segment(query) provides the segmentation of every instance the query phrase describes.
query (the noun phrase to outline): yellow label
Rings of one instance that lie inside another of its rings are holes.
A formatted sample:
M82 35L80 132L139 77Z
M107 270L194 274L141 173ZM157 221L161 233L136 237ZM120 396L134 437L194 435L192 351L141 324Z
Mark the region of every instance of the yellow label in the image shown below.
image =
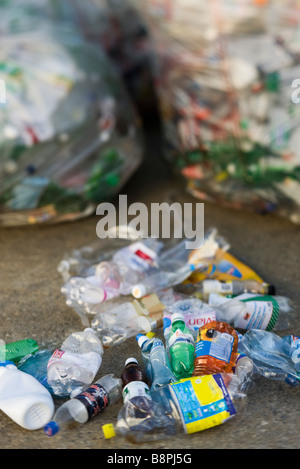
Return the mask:
M193 272L189 278L187 282L190 283L198 283L202 281L207 278L215 279L220 281L241 280L255 280L262 283L264 282L262 278L259 277L257 273L248 266L239 260L231 254L223 251L222 255L219 254L218 258L214 261L210 263L204 271L198 272Z
M181 380L170 385L173 395L176 399L181 419L185 432L189 434L204 430L221 424L230 418L235 415L235 410L227 389L220 374L215 375L206 375L199 377L193 377Z

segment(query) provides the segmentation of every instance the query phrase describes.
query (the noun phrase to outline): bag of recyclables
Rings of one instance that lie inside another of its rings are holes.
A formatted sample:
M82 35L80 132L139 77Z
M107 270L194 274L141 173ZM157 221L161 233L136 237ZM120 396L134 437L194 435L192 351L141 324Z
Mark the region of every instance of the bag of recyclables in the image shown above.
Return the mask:
M245 209L261 213L272 212L287 218L296 223L300 223L300 176L299 129L300 109L299 102L300 66L299 59L300 11L299 2L279 0L174 0L146 0L142 2L133 0L148 26L156 51L156 59L153 65L161 111L165 143L165 154L171 164L183 177L190 193L200 199L238 209Z
M1 39L0 60L0 226L6 226L56 222L75 219L93 213L97 204L108 199L118 192L141 162L142 149L140 123L118 72L102 48L85 39L76 26L75 22L67 22L60 16L56 22L54 12L46 2L42 2L39 9L35 2L0 2L0 35ZM49 10L44 13L43 6L48 6Z

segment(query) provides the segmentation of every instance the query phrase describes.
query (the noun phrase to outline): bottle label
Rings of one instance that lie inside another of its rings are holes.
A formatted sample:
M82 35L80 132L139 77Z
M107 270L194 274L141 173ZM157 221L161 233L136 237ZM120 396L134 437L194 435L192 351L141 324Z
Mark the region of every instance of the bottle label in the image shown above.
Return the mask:
M129 383L123 388L122 396L123 396L124 403L128 400L132 399L132 398L137 396L144 397L151 399L150 394L150 389L147 384L141 381L133 381Z
M183 332L179 329L178 329L170 336L169 341L169 347L171 348L175 343L182 342L194 344L194 339L191 334L185 333Z
M94 352L90 352L81 354L77 354L62 350L56 349L49 360L47 366L48 374L48 378L51 379L51 368L54 367L55 369L55 365L63 365L66 363L69 365L82 368L91 372L95 376L98 371L102 361L102 357L98 353Z
M233 292L232 283L231 281L225 282L221 282L217 280L209 280L203 282L203 290L204 294L218 293L223 294L232 294Z
M214 309L210 307L210 312L184 312L184 318L185 324L187 328L193 336L196 339L199 328L212 322L216 321L216 314ZM170 334L172 326L171 319L173 314L166 311L164 311L163 323L164 335L165 339L167 340Z
M110 401L109 396L105 389L100 385L94 384L74 398L80 400L80 402L84 404L88 412L88 418L90 419L99 413L108 406Z
M240 316L237 320L237 322L234 327L247 330L248 329L259 329L266 330L271 329L274 325L277 319L279 312L278 304L275 300L265 296L259 296L251 294L242 294L235 298L237 299L245 304L247 308L246 314Z
M175 383L170 384L170 388L178 408L185 433L193 433L213 427L223 423L234 416L236 412L228 391L220 374L208 375L198 377L193 377L181 380Z
M234 341L234 337L227 333L223 333L215 331L217 334L213 339L209 340L200 340L196 343L195 354L195 358L206 356L210 356L223 361L229 363L231 358Z
M153 264L156 259L156 252L146 246L140 242L136 242L127 248L132 252L133 256L130 260L131 267L139 271L145 271L149 269Z

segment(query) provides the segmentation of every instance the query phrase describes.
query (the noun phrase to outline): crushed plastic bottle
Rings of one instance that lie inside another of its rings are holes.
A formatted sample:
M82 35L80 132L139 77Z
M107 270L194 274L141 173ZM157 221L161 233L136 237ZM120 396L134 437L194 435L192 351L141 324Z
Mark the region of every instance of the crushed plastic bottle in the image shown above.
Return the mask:
M52 387L48 384L47 377L47 369L48 363L53 353L53 350L40 350L33 354L27 355L21 359L17 365L19 370L29 374L39 381L52 395L53 393Z
M281 296L275 296L246 293L232 298L228 298L215 293L209 295L209 304L216 308L217 319L221 321L225 321L229 323L235 328L244 330L253 329L260 329L269 331L273 330L276 331L288 329L295 315L295 311L288 298Z
M157 330L163 326L163 310L164 306L160 301L157 295L153 294L141 300L125 301L110 305L108 301L103 308L99 308L97 313L91 323L91 327L94 328L97 334L101 339L104 347L110 347L122 343L127 339L135 336L139 333L146 333Z
M193 374L195 376L202 376L207 374L224 373L230 373L235 365L237 357L239 340L236 331L227 323L219 321L215 321L199 329L198 334L195 351L194 369Z
M263 330L253 329L247 331L239 342L239 351L251 358L254 364L255 371L266 378L272 380L282 381L287 383L292 386L298 386L300 381L299 351L297 347L293 347L293 340L290 335L282 338L273 332Z
M47 382L52 388L54 394L58 396L68 396L74 393L79 393L81 390L92 382L100 367L102 362L103 348L102 344L92 328L87 328L82 331L74 332L67 337L60 349L56 349L49 360L47 367Z
M28 430L36 430L42 428L52 417L54 410L54 404L51 395L43 385L32 376L18 369L14 363L9 361L0 362L0 409L19 425Z
M162 440L176 436L195 433L224 423L236 415L236 410L229 390L226 386L224 380L225 374L217 374L183 379L158 389L150 391L146 403L142 408L132 403L123 406L118 415L116 427L116 434L125 438L134 443Z
M183 314L175 313L172 318L172 325L167 344L168 352L170 356L170 361L172 370L176 378L179 379L190 377L192 375L194 367L194 363L195 345L193 336L188 328L186 327Z
M112 374L109 374L104 376L91 385L89 387L60 406L55 413L53 418L44 428L44 433L48 436L53 436L62 430L68 430L75 427L77 425L86 423L100 413L107 407L121 398L121 394L122 382Z
M136 337L139 347L141 348L142 356L149 382L151 384L150 389L155 389L175 381L177 381L172 371L167 352L163 343L162 340L156 337L150 338L142 334L138 334Z

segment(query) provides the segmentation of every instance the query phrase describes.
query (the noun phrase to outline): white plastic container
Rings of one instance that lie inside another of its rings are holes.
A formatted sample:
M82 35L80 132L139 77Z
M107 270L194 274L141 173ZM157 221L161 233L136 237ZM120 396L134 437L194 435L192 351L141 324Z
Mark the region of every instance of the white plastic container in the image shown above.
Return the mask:
M0 363L0 409L9 417L22 427L28 430L36 430L42 428L52 418L54 411L54 403L51 395L45 387L37 380L32 376L19 370L13 362L6 361Z

